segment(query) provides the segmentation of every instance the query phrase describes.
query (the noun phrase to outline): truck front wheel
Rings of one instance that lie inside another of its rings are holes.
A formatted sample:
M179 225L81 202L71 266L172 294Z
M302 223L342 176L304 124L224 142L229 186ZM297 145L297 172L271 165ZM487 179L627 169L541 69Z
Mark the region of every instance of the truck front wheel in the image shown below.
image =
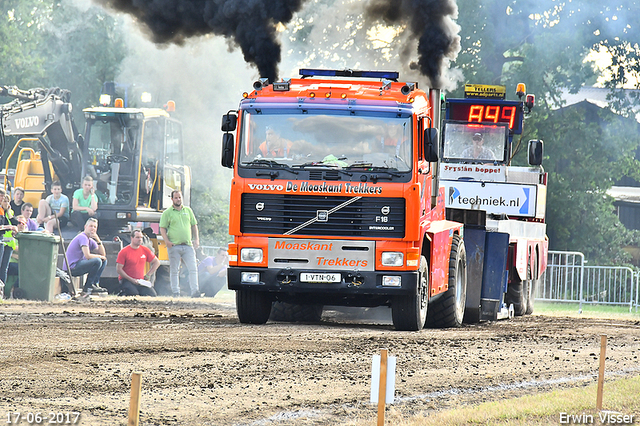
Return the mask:
M242 323L257 324L265 324L270 317L272 301L268 294L264 292L241 290L236 290L236 308L239 320Z
M466 261L466 253L463 240L459 235L454 235L452 242L449 263L449 272L448 289L435 303L430 305L426 325L430 327L459 327L462 325L465 311L467 284Z
M407 296L395 296L392 300L392 319L396 330L403 331L418 331L423 328L427 317L428 297L428 281L429 277L427 259L421 255L417 286L415 294Z

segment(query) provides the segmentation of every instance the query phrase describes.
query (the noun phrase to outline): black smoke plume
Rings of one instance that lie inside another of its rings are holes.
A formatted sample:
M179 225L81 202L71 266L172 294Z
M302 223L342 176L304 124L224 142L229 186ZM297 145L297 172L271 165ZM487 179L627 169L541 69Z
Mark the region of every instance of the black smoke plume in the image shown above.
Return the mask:
M94 0L98 3L129 14L148 27L155 43L171 43L182 45L187 38L209 34L222 35L240 47L246 62L253 64L257 67L261 77L267 77L271 81L275 81L278 75L278 64L281 58L281 46L277 39L276 25L280 23L285 24L291 20L294 13L299 10L304 0Z
M379 19L388 24L405 24L418 41L418 62L410 64L411 69L418 69L420 73L428 77L434 87L440 88L448 86L443 74L448 67L449 61L455 59L460 48L459 26L452 20L457 17L457 6L454 0L373 0L367 7L366 14L371 19Z

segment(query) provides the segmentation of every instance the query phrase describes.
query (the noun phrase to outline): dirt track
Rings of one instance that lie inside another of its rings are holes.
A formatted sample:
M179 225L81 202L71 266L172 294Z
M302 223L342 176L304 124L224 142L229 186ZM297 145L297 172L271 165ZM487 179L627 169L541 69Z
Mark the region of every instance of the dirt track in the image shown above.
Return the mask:
M349 313L330 311L324 315L322 324L296 324L270 323L263 326L239 325L230 293L211 299L137 299L108 298L91 302L44 303L11 301L0 305L0 413L6 423L7 412L80 412L81 425L126 425L132 371L142 371L141 425L342 425L351 420L375 416L375 407L369 404L371 357L384 347L397 358L396 395L398 401L392 408L404 415L514 395L539 392L560 386L580 386L594 382L598 364L600 334L608 334L607 371L625 375L640 375L640 321L561 318L534 316L449 330L426 330L416 333L394 331L387 318L356 320Z

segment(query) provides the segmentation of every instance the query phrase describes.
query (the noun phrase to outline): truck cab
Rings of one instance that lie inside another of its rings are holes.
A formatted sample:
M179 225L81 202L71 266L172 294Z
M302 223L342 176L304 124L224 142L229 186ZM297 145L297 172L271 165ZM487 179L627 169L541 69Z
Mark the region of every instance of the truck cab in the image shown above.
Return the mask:
M444 219L444 194L436 185L438 141L436 125L439 121L440 93L434 89L427 92L418 89L416 83L399 82L396 72L302 69L299 78L270 83L263 79L254 83L254 90L243 95L239 108L223 117L223 143L222 166L233 168L229 226L234 242L230 245L229 288L236 291L236 303L240 322L265 323L278 303L311 306L334 305L359 306L390 306L397 330L420 330L428 321L428 307L433 312L432 321L456 325L461 324L463 307L458 303L442 316L443 301L463 292L466 285L462 248L462 224Z

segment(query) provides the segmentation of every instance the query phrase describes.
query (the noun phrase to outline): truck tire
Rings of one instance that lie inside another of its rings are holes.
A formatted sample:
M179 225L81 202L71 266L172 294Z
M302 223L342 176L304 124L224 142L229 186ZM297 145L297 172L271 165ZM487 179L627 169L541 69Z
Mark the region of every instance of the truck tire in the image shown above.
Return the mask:
M466 262L466 253L463 240L459 235L454 235L452 243L449 264L449 272L448 289L434 304L430 304L426 324L429 327L437 327L441 328L452 327L460 327L463 322L465 310L467 285Z
M238 318L241 323L258 324L262 324L266 323L270 316L272 301L270 297L267 293L256 291L240 290L236 290L236 307Z
M525 312L526 315L529 315L533 313L534 309L536 291L539 284L540 278L536 279L529 280L528 292L527 297L527 304Z
M429 288L429 274L427 261L425 257L421 256L418 274L418 280L415 294L407 296L395 296L392 300L391 306L392 314L392 320L396 330L403 331L419 331L424 327L427 315Z
M507 289L507 305L513 304L515 316L522 316L526 313L527 305L527 297L529 284L529 280L521 280L517 272L514 267L513 272L512 280Z
M306 305L281 302L277 301L273 303L269 320L284 322L320 322L322 317L323 305Z

